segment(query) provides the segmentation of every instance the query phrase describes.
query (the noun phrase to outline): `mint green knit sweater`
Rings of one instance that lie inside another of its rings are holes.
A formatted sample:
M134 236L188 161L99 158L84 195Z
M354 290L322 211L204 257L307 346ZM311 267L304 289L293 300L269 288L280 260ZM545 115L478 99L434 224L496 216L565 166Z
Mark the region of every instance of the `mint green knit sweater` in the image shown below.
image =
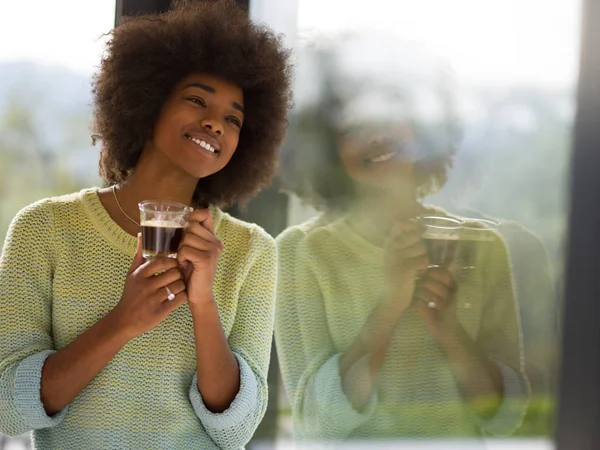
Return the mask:
M13 221L7 235L0 263L0 433L17 436L33 429L34 447L40 449L181 449L242 448L250 439L263 416L267 405L267 372L272 335L276 270L276 250L273 240L260 228L235 219L213 208L215 232L225 245L215 279L214 292L223 328L240 367L241 388L229 409L219 414L212 413L204 405L197 387L195 345L191 314L187 306L180 307L156 328L130 341L67 408L51 417L46 414L40 399L41 370L46 358L70 343L110 311L119 302L126 275L136 249L136 238L127 234L113 221L100 202L96 189L88 189L72 195L40 201L22 210Z

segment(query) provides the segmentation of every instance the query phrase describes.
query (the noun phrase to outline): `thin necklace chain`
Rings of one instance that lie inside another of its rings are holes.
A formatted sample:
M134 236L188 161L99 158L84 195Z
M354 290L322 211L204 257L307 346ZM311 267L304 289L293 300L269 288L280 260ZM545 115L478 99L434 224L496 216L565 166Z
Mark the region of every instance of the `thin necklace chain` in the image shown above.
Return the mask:
M118 207L124 216L128 218L128 219L139 227L141 227L140 223L139 223L127 214L122 207L117 197L116 192L116 185L113 185L112 188L113 195L116 203Z

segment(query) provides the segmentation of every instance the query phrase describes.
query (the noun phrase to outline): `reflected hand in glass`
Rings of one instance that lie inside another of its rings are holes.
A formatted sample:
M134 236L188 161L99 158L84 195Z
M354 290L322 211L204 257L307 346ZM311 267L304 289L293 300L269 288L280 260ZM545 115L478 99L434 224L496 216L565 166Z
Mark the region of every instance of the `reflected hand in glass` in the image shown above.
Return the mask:
M163 256L175 258L183 235L183 230L186 223L188 214L192 212L192 208L176 202L168 201L151 200L142 202L138 205L140 210L140 220L142 232L143 256L147 259L151 259L157 256Z

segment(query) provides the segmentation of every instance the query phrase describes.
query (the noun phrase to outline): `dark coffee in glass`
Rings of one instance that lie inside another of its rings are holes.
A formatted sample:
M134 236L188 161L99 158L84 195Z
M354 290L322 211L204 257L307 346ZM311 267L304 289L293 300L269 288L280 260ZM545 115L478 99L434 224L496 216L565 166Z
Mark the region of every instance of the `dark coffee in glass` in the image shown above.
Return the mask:
M434 216L423 216L418 218L422 229L422 233L421 237L426 247L429 260L429 267L448 267L453 260L457 250L463 223L462 221L448 217Z
M180 242L183 236L183 227L179 227L163 226L159 223L150 223L146 222L142 227L143 254L147 258L158 256L176 257Z
M187 216L193 209L177 202L165 201L146 201L139 204L140 214L140 221L142 230L143 255L147 260L157 256L176 257L178 249L182 239L184 226L187 220Z
M457 246L459 241L454 239L432 238L425 236L423 238L426 247L430 265L448 267L452 261L456 253Z

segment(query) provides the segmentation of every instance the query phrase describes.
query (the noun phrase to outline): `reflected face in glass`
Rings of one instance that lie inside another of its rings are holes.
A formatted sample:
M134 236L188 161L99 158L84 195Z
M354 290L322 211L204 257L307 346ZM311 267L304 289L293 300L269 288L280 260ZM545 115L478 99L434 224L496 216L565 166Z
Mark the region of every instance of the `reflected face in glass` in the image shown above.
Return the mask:
M204 74L191 74L178 83L166 101L156 124L152 139L153 147L164 154L171 163L193 177L200 179L216 173L225 167L233 155L237 147L244 118L244 98L241 88L220 78Z
M345 169L354 182L363 187L387 189L401 186L412 185L414 180L414 149L413 134L409 124L394 124L378 122L346 125L338 138L340 158Z

